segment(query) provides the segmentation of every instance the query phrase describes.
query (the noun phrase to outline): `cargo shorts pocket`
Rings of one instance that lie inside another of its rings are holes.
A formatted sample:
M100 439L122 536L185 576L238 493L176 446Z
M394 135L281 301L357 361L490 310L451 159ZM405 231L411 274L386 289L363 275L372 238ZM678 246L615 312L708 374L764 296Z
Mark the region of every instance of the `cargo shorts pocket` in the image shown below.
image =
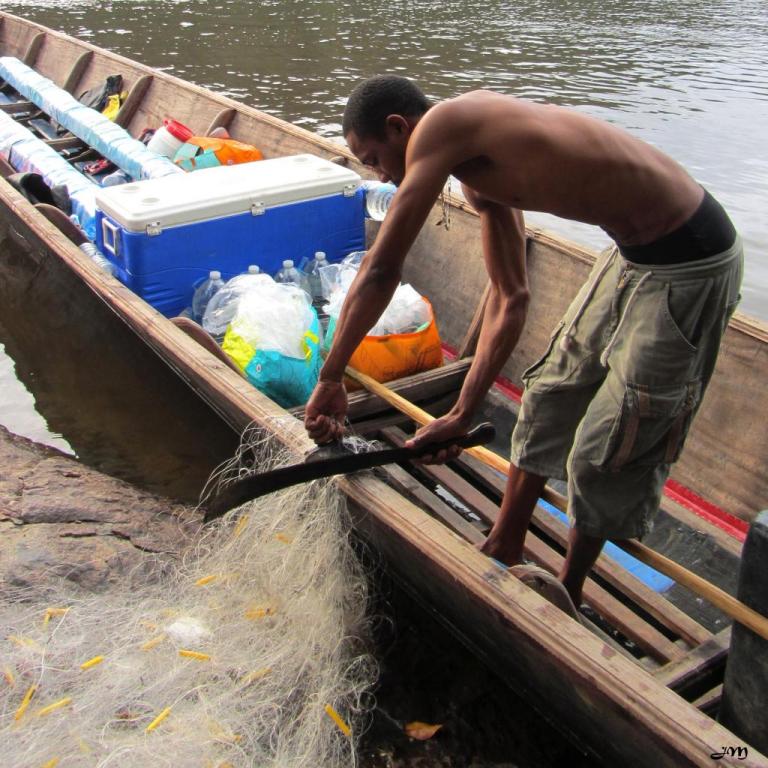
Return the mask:
M522 373L521 378L526 388L530 386L536 379L553 351L555 344L560 332L566 324L562 320L555 328L550 337L545 353Z
M599 470L610 472L618 471L627 465L642 466L654 466L673 463L679 458L691 421L701 399L701 381L697 379L685 384L652 387L631 383L627 383L621 405L597 463Z

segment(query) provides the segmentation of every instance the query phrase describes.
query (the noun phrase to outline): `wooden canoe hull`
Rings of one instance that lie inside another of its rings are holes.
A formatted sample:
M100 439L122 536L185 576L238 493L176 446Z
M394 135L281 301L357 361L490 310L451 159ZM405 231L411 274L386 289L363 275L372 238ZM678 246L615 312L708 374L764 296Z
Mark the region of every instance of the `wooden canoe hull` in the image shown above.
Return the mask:
M534 702L612 764L619 761L631 766L709 766L723 747L740 743L734 736L507 573L498 568L466 542L381 481L367 474L335 481L349 501L359 532L372 543L392 572L484 656L508 683L530 691ZM74 274L82 287L77 300L102 311L105 305L132 333L133 344L154 350L156 366L169 366L223 422L238 431L253 420L299 454L311 446L299 422L282 419L278 430L274 420L286 413L200 347L121 284L101 273L55 228L5 182L0 185L0 215L4 233L21 240L33 258L45 264L45 279L67 281ZM144 95L127 125L129 129L157 124L168 113L202 131L215 121L225 121L237 137L257 143L267 156L310 151L327 157L339 154L340 147L253 110L127 60L8 16L1 16L0 52L22 57L60 85L65 83L70 72L77 72L78 92L118 70L129 85L139 82ZM407 278L433 299L446 342L459 347L486 283L474 260L479 257L476 215L456 207L451 232L427 225L410 257ZM589 267L592 255L566 243L532 233L530 245L531 280L536 297L524 340L505 371L514 381L543 346L543 339ZM764 362L760 325L740 317L732 326L721 364L748 369L748 359ZM768 765L768 761L751 749L747 760L722 759L724 765ZM450 272L458 254L466 272ZM742 351L729 363L729 343ZM445 274L456 274L447 292ZM569 288L561 293L554 287L558 283Z

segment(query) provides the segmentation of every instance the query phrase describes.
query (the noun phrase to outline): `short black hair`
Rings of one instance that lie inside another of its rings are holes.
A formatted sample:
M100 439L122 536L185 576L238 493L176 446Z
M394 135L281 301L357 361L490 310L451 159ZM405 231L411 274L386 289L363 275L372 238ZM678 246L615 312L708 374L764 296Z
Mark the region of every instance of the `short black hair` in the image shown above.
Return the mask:
M407 118L421 116L430 108L431 104L419 87L407 78L391 75L379 75L370 78L357 85L352 92L347 102L342 121L342 130L345 137L353 130L360 138L372 137L383 140L385 133L385 122L388 115L397 114Z

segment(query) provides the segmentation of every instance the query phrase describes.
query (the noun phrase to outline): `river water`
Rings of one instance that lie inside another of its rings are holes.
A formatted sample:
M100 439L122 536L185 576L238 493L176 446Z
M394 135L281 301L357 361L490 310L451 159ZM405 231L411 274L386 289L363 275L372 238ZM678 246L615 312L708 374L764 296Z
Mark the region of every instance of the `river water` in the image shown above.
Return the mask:
M764 213L768 190L768 4L763 0L569 0L449 0L445 2L398 0L344 4L323 0L263 0L195 0L84 2L80 0L29 0L4 4L4 9L188 79L340 142L340 116L349 91L361 78L380 72L401 73L417 80L431 98L443 99L480 86L526 98L573 107L627 129L676 158L725 205L745 240L747 262L742 311L768 319L768 218ZM607 241L599 229L531 213L527 220L597 248ZM0 419L40 436L39 420L25 408L11 407L7 398ZM0 381L4 391L15 387L0 337ZM25 398L14 393L15 404Z

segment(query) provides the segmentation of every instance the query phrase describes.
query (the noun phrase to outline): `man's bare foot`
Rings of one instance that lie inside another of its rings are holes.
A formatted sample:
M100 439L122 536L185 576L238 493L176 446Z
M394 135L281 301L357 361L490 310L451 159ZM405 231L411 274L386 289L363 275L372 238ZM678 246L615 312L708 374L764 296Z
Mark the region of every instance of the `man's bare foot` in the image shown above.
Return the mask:
M485 541L476 545L476 548L485 555L502 563L508 566L513 566L523 563L522 553L516 552L512 549L504 546L495 541L489 536Z

